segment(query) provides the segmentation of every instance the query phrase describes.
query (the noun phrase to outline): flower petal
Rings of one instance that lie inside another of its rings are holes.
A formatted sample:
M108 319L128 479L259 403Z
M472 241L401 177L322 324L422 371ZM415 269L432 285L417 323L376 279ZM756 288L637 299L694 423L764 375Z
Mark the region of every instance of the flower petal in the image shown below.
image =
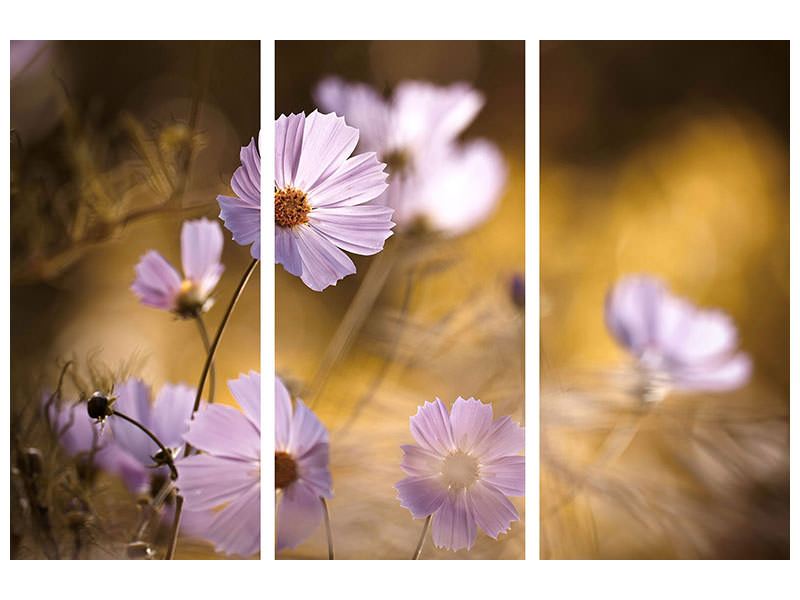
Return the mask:
M333 114L321 114L316 110L306 117L303 133L302 148L294 181L289 182L293 187L307 192L338 170L354 150L358 140L358 130L352 127L347 126L344 119Z
M231 181L231 186L237 196L251 204L259 206L261 202L260 191L260 166L261 161L258 149L256 147L254 139L251 138L250 144L240 150L240 158L242 165L235 171Z
M230 406L214 404L201 413L197 413L188 430L183 436L185 440L195 447L211 454L251 461L260 459L260 430L247 416Z
M490 484L478 480L467 490L478 526L489 536L496 539L500 533L507 532L512 521L519 521L519 515L516 509L503 493Z
M185 277L197 286L201 296L206 297L211 293L218 282L225 267L220 262L223 245L223 235L218 223L204 218L197 220L184 222L181 235L182 263Z
M711 363L702 364L695 367L676 370L673 374L673 384L676 389L688 392L696 391L715 392L725 392L738 388L747 383L752 373L752 361L746 353L738 353L728 359Z
M297 458L298 477L313 489L317 495L331 498L333 494L331 476L329 466L329 444L326 442L319 442L313 446L302 455Z
M485 436L476 442L474 454L478 456L483 464L503 456L513 455L524 449L525 442L524 435L524 429L512 420L510 416L506 416L493 422Z
M465 399L458 397L451 408L450 421L452 427L453 437L456 447L465 452L471 453L474 449L477 441L482 439L488 432L493 422L493 412L491 404L485 404L473 398Z
M275 121L275 185L279 190L289 186L295 186L296 176L303 147L304 130L306 118L304 113L298 114L282 115Z
M386 239L392 235L391 227L395 224L390 220L394 209L372 205L350 207L314 209L309 216L312 227L328 240L341 249L361 255L372 255L382 250Z
M298 245L291 230L275 225L275 260L276 264L282 264L286 271L296 276L301 276L303 271L303 265L301 256L298 249Z
M208 527L203 534L204 538L214 543L217 550L232 554L237 554L247 558L260 550L260 485L257 483L230 503L213 517Z
M323 519L323 510L320 498L311 487L301 481L297 481L282 491L277 517L277 541L276 550L280 551L286 548L294 548L310 536Z
M605 304L605 319L607 328L623 346L638 357L654 340L658 315L665 292L664 286L658 279L647 276L632 275L622 278L607 294Z
M275 375L275 445L276 451L287 451L289 446L292 418L292 402L288 390L279 376Z
M423 406L419 407L416 415L410 417L410 430L417 442L423 447L444 457L456 449L451 430L450 418L447 409L440 399L436 398L435 402L425 402Z
M477 534L476 520L471 506L468 501L466 489L455 492L451 492L435 513L432 523L432 538L435 546L449 550L456 551L463 548L470 549L476 540Z
M251 254L253 258L260 259L260 205L254 205L244 200L234 197L220 195L216 198L220 207L220 217L228 230L232 232L234 241L241 245L251 244Z
M143 255L135 268L136 278L131 287L132 291L139 296L141 303L145 305L166 310L173 310L176 305L176 299L181 287L181 277L171 264L157 251L151 250Z
M118 397L113 406L117 410L149 428L153 425L152 409L150 404L151 392L150 387L137 378L129 378L122 383L115 386L115 393ZM159 451L159 446L135 426L118 417L112 417L109 421L112 425L113 434L115 443L133 456L141 465L146 466L154 464L150 457Z
M505 456L481 465L480 470L480 478L490 483L501 492L508 496L520 497L525 495L525 456Z
M442 464L443 460L441 456L428 450L416 445L402 445L401 448L404 453L401 463L401 467L406 474L416 477L426 477L435 476L441 474Z
M320 179L316 185L306 190L309 203L313 208L340 206L356 206L378 197L389 186L386 182L388 174L384 170L387 165L377 160L375 153L369 152L352 157L343 162L340 167L324 179Z
M327 429L325 427L313 412L299 398L295 400L295 407L293 412L288 445L288 452L296 457L301 457L314 446L321 442L327 442L329 438Z
M184 384L164 384L160 390L150 411L149 427L167 448L175 448L183 445L183 435L188 429L195 396L195 390Z
M237 379L228 381L228 386L233 396L243 411L245 415L258 430L260 435L260 373L251 370L248 374L241 374Z
M414 518L424 518L436 511L448 497L448 488L441 475L425 477L408 477L396 483L394 487L398 492L398 497L401 501L401 506L408 509Z
M346 276L356 272L355 264L340 249L311 227L307 226L299 226L290 230L302 264L301 278L308 287L315 291L321 291Z
M259 481L257 473L257 463L207 454L191 455L176 462L179 477L176 484L185 500L187 508L194 510L213 509L237 497Z

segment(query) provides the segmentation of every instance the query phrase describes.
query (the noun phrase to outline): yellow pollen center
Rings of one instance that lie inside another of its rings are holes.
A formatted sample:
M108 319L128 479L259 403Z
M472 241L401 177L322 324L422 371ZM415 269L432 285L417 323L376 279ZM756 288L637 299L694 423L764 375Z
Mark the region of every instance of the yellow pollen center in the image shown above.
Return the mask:
M308 214L311 210L306 194L300 190L290 187L275 190L275 221L278 226L285 228L291 228L308 222Z
M474 457L468 454L458 451L445 458L442 464L442 474L450 489L459 490L469 487L478 477L479 473L479 467L478 460Z
M200 292L193 282L184 279L181 284L180 291L176 300L175 312L184 317L194 316L200 312L206 300L200 296Z
M294 459L287 452L275 452L275 487L278 489L286 488L298 478L297 465Z

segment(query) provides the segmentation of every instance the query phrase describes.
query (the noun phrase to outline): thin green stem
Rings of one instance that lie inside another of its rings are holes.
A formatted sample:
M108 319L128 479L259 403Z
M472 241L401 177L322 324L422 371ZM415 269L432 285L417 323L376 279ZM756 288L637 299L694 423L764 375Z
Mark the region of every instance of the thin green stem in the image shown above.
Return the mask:
M419 559L427 532L433 515L428 515L426 518L420 538L416 548L412 557L412 560L416 560Z
M207 356L210 350L210 343L203 320L199 312L195 317L195 321L205 349ZM215 365L212 361L210 369L210 375L209 388L208 403L213 404L214 400L216 385L216 378Z
M329 560L334 560L334 549L333 542L332 531L329 512L328 506L325 498L320 495L320 500L322 504L327 537L328 545L328 556Z
M116 410L112 410L111 415L117 416L127 421L137 427L146 434L159 446L170 469L172 480L176 480L178 476L178 473L173 460L171 451L146 427L134 419Z
M174 559L175 549L176 549L179 530L179 526L181 517L184 499L181 495L177 495L175 513L170 536L170 540L165 559L170 560Z
M259 261L258 259L253 259L245 271L236 289L219 326L206 358L197 390L192 412L192 419L199 408L201 397L211 364L213 362L222 336L230 319L230 317L248 281Z

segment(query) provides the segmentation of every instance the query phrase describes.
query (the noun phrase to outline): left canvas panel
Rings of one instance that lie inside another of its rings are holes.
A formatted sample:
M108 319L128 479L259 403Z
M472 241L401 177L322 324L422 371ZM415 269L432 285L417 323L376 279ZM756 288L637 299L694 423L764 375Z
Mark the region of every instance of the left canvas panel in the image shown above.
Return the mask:
M259 244L234 225L241 214L258 209L260 159L256 148L260 109L260 43L256 41L11 41L10 368L10 557L20 559L198 559L259 558L260 543L260 351Z

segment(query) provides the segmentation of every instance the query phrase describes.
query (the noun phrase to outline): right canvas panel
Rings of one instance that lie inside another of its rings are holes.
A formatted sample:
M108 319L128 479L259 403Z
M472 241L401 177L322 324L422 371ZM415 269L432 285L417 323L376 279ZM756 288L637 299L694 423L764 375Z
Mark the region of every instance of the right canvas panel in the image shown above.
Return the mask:
M789 559L789 42L774 41L545 41L540 44L540 351L541 384L540 461L540 557L547 559Z

